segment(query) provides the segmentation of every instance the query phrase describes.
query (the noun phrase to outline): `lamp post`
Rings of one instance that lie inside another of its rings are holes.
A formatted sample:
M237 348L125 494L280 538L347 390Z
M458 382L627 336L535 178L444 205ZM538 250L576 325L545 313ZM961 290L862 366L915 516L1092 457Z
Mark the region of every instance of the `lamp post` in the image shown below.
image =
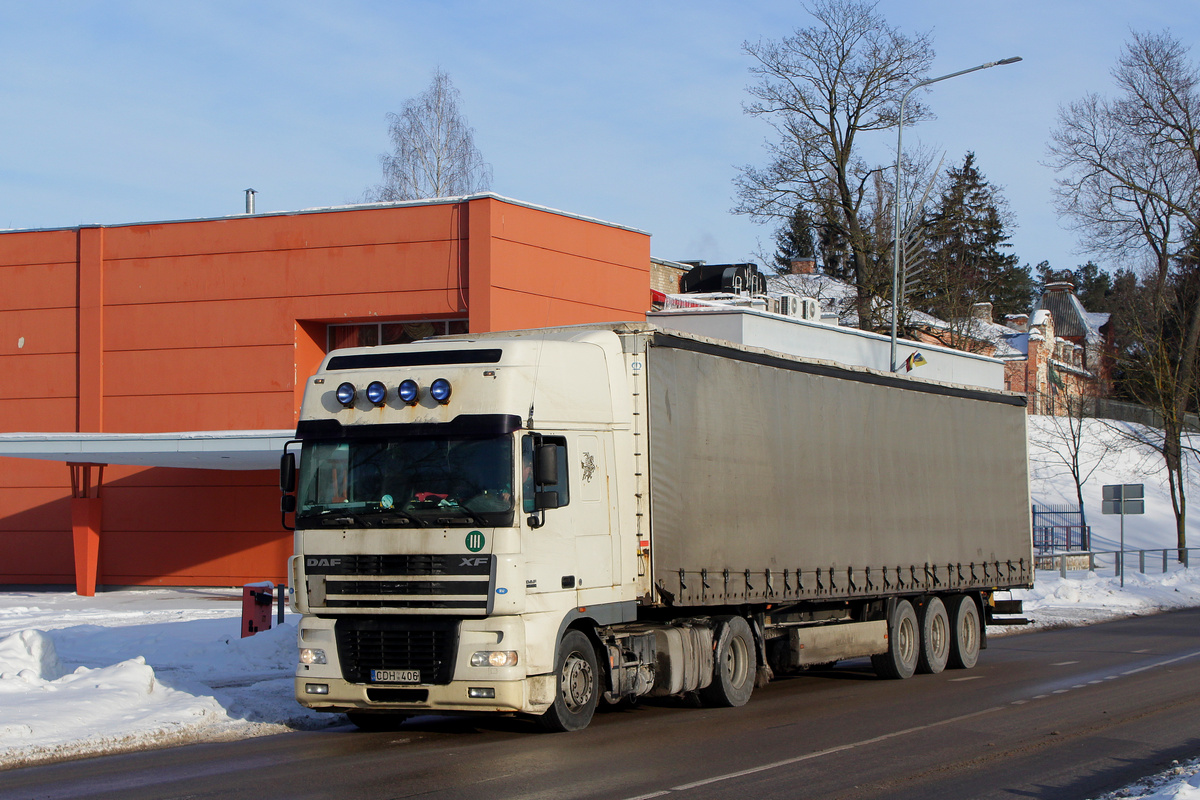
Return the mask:
M900 103L896 161L895 171L896 175L893 254L893 266L890 365L891 372L896 372L897 340L897 322L899 303L899 285L901 242L901 203L903 191L902 182L902 139L905 104L910 94L917 89L938 82L980 70L1021 61L1022 57L1012 57L997 61L985 63L974 67L938 77L917 82L905 92Z

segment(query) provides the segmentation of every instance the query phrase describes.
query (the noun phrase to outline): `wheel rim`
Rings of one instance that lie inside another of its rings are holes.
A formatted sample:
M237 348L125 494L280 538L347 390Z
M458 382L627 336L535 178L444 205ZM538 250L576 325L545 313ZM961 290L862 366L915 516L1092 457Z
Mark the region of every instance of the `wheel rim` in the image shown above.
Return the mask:
M563 701L568 710L574 714L582 710L589 704L594 693L595 684L594 675L591 664L575 650L565 660L561 677Z
M944 616L939 614L932 622L930 633L931 633L931 651L939 657L948 652L949 642L949 637L948 622Z
M732 637L726 649L724 669L729 685L736 687L741 686L746 677L747 651L747 646L744 640L739 637Z
M969 655L974 653L977 648L978 634L975 615L969 613L962 613L960 616L959 637L960 649L964 655Z
M906 616L901 619L898 630L897 652L902 663L907 664L915 662L916 656L917 634L913 620Z

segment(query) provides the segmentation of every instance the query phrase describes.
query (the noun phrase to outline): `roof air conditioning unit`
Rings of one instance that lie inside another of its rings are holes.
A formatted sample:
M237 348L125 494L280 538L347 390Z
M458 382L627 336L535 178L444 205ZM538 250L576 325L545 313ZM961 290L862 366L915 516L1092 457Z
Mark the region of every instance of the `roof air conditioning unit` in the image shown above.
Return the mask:
M777 297L773 305L775 306L774 311L781 315L794 317L798 314L800 298L797 294L785 293Z
M799 308L795 316L804 320L818 322L821 320L821 312L819 304L817 300L813 298L799 298Z

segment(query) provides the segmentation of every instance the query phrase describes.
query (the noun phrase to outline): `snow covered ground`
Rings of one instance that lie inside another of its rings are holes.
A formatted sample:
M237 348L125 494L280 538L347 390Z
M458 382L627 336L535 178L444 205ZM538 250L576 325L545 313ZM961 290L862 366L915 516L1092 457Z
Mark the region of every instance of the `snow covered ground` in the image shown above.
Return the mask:
M315 714L299 707L291 694L296 653L295 618L289 614L283 625L245 639L240 638L241 589L151 589L102 592L92 599L56 592L0 592L0 768L88 755L179 743L242 737L344 724L341 716ZM1200 605L1200 555L1191 570L1173 564L1164 575L1160 555L1148 560L1146 574L1138 573L1136 557L1129 562L1123 590L1108 563L1093 573L1073 570L1065 581L1054 571L1038 571L1036 589L1015 593L1036 627L1086 624L1100 620ZM1100 515L1100 485L1110 483L1145 483L1147 514L1125 519L1127 548L1174 547L1174 527L1163 479L1154 472L1155 458L1122 443L1119 450L1107 454L1084 489L1096 549L1116 547L1118 518ZM1049 419L1030 419L1032 493L1036 503L1074 503L1074 486L1054 454L1060 446ZM1200 800L1200 763L1176 768L1158 784L1130 788L1112 797ZM1096 422L1088 432L1090 441L1107 439L1112 433ZM1190 530L1189 540L1200 544L1199 524Z

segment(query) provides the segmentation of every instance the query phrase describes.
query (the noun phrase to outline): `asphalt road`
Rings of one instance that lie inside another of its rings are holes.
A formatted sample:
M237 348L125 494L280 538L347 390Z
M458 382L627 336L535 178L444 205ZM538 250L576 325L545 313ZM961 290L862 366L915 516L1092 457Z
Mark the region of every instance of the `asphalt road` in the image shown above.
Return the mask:
M701 709L681 702L648 704L598 715L588 730L570 734L542 734L526 721L500 718L418 718L393 733L362 733L349 727L219 744L196 745L0 772L0 798L355 798L544 798L548 800L662 798L674 800L805 798L1091 798L1200 752L1200 609L1077 628L994 638L975 669L895 681L876 680L864 661L771 683L740 709Z

